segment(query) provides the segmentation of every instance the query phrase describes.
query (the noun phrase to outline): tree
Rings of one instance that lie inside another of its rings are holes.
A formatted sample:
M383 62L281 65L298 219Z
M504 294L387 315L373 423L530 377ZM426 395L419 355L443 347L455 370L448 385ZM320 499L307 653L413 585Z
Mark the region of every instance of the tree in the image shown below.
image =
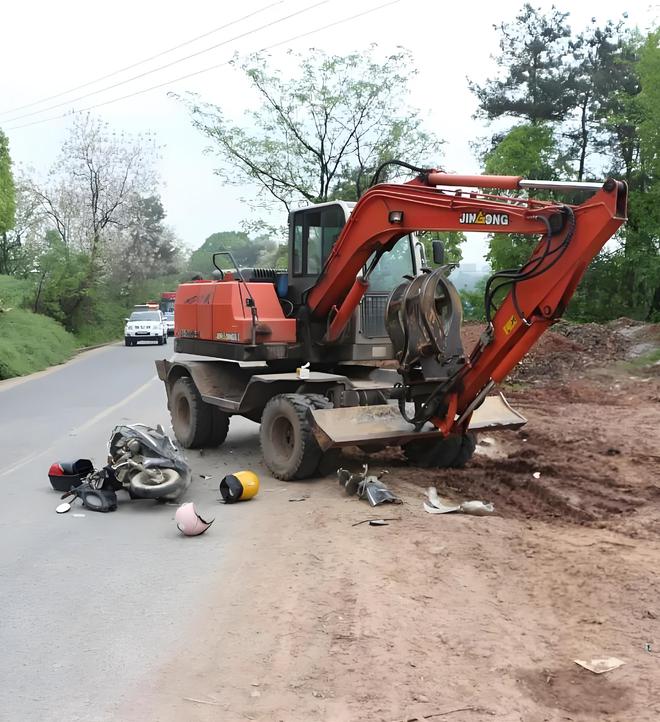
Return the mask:
M12 227L0 234L0 274L15 275L22 275L29 270L32 253L35 240L43 235L43 215L39 209L39 203L32 192L29 181L21 175L17 175L15 181L15 213Z
M605 121L617 103L616 96L623 91L629 95L639 92L639 85L634 66L636 51L635 35L625 28L622 22L616 23L608 22L601 29L592 18L592 25L577 37L573 44L575 97L575 105L566 135L570 143L569 154L575 161L577 181L582 181L587 173L587 162L591 152L598 154L606 153L612 138Z
M269 69L267 56L255 54L238 65L261 101L260 107L247 113L242 125L232 125L220 108L191 96L185 99L194 125L211 143L221 162L217 172L225 183L257 185L257 201L264 205L282 202L288 210L295 201L325 202L340 193L348 200L358 198L378 164L384 160L399 157L410 162L431 162L438 157L440 141L424 130L418 114L406 105L408 79L414 74L409 53L401 49L381 61L377 60L375 45L366 51L342 56L329 55L313 49L304 54L294 55L300 64L297 77L285 80L279 71Z
M282 248L286 250L286 246L281 245L263 235L251 239L246 232L238 231L216 232L208 237L202 245L192 253L188 265L190 273L202 275L207 278L214 268L212 260L213 253L220 251L230 251L239 267L252 267L259 266L274 267L277 261L279 252ZM221 267L230 268L232 264L228 257L220 257L216 260Z
M514 127L484 158L485 173L499 175L518 175L529 178L555 179L563 163L557 142L551 128L546 124L525 124ZM520 267L529 257L537 240L520 234L493 234L490 240L490 248L486 258L495 270Z
M626 228L624 250L624 273L632 307L641 311L647 319L660 319L660 45L660 29L649 34L640 50L637 70L641 92L632 99L633 121L638 120L638 154L635 172L631 173L630 212L631 221Z
M117 241L108 252L114 284L120 287L123 293L129 293L136 284L148 279L175 274L181 270L182 263L180 246L175 234L164 222L165 212L159 196L155 195L144 197L137 194L127 201L126 224Z
M9 262L9 256L12 246L7 234L15 226L16 206L16 191L11 167L12 163L10 155L7 136L0 129L0 273L8 273L7 266Z
M481 115L489 119L507 116L525 119L532 124L544 122L562 120L573 106L575 93L573 74L570 67L571 29L567 22L568 13L561 12L553 6L546 16L526 2L521 11L512 22L493 26L500 36L500 53L495 59L496 65L503 70L503 77L487 80L482 86L471 82L471 88L478 98Z
M118 243L130 222L131 201L137 196L147 196L154 191L156 183L154 164L156 149L150 137L135 138L112 132L107 124L90 115L76 117L61 150L59 157L44 183L32 183L32 191L42 213L61 241L57 255L67 267L71 257L76 259L75 285L66 284L68 296L65 324L69 330L76 330L85 318L85 307L90 303L90 291L102 283L107 274L104 262L108 257L112 243Z

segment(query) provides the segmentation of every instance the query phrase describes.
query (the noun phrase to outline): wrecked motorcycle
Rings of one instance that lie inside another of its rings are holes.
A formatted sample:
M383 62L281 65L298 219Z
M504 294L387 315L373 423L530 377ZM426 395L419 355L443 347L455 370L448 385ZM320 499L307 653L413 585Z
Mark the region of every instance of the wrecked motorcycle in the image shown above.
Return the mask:
M105 468L111 484L117 490L124 488L132 498L175 500L188 488L191 480L190 467L181 453L159 424L155 429L143 424L117 425L112 431L108 445L108 464Z

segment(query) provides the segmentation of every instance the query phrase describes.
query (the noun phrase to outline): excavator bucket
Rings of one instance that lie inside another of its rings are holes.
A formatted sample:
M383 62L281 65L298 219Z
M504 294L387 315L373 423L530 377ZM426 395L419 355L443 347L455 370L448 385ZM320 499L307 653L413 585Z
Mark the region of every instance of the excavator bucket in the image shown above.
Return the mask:
M315 437L323 450L341 446L399 445L410 441L433 437L440 433L430 422L418 432L401 415L397 405L391 404L377 405L328 409L318 409L311 412ZM473 412L469 428L474 431L504 429L518 429L526 423L526 419L509 405L503 395L488 396L477 410Z

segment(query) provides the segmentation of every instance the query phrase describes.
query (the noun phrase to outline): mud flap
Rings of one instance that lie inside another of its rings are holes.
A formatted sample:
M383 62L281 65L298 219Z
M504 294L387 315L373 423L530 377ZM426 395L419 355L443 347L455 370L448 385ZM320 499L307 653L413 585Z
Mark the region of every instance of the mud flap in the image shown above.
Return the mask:
M409 441L430 438L439 433L435 427L430 423L416 433L414 427L403 419L396 404L366 406L311 410L313 431L320 446L324 451L333 447L376 444L387 445L399 445ZM518 429L528 421L510 406L502 394L487 397L478 409L473 412L469 430Z

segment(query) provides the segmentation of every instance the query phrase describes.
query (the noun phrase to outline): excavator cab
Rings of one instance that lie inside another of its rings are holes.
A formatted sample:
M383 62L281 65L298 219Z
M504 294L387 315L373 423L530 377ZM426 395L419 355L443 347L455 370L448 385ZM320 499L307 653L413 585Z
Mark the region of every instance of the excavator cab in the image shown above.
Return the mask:
M353 322L341 341L350 345L350 351L346 357L355 360L379 359L392 358L391 344L386 325L386 307L391 293L406 278L419 275L427 264L423 246L412 233L399 239L391 251L383 253L369 277L369 287L356 310ZM289 218L288 300L296 307L305 303L306 294L317 282L335 243L349 218L356 202L336 201L327 203L311 205L291 212ZM373 255L363 268L363 275L371 264Z

